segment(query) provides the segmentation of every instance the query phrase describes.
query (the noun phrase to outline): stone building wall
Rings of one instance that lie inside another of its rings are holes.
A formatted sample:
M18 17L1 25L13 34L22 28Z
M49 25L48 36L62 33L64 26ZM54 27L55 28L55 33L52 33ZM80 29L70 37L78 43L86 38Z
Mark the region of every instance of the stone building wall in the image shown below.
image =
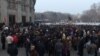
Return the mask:
M9 25L9 23L11 23L11 21L15 21L15 23L22 23L23 22L22 17L25 19L24 21L26 22L29 22L34 20L34 5L36 4L34 3L35 0L0 0L0 23L5 23L6 25ZM32 18L30 19L30 18ZM25 18L26 18L26 19ZM13 22L14 23L14 22Z

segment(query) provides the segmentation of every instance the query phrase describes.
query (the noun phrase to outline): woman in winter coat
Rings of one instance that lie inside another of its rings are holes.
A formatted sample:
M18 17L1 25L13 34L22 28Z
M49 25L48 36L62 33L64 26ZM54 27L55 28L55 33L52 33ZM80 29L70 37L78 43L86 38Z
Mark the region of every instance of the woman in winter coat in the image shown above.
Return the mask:
M9 55L10 56L17 56L18 54L18 50L17 46L13 43L13 39L12 34L11 32L6 38L8 48L7 46L7 52Z
M62 56L70 56L70 47L69 49L70 45L70 41L66 38L62 40L63 42L63 49Z
M32 44L30 52L30 56L38 56L36 49L35 51L35 46L33 45Z

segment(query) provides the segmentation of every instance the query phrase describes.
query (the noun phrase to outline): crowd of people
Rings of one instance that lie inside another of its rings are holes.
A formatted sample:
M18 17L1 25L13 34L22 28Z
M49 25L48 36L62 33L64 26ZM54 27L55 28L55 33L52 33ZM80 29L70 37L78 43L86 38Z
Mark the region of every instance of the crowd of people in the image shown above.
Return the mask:
M1 43L0 45L2 45L2 50L7 50L8 55L13 56L18 56L18 48L25 48L26 56L45 56L43 55L48 54L48 56L72 56L70 55L72 50L76 51L78 56L84 56L84 48L87 52L89 56L90 55L98 56L98 52L100 52L100 32L99 28L95 27L87 27L71 26L31 26L31 25L27 27L21 28L19 26L15 25L12 27L3 27L2 31L1 32ZM7 46L6 44L7 42Z

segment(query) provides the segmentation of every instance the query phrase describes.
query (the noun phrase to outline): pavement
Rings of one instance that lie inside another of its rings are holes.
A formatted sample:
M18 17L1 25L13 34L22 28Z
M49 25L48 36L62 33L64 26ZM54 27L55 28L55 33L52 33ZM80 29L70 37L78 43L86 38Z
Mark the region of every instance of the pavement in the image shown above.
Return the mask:
M25 56L25 49L23 48L19 48L18 52L18 56ZM0 50L0 56L10 56L8 55L6 50L1 50L1 47Z
M18 52L18 56L26 56L25 53L25 49L23 48L19 48ZM8 55L6 50L1 50L1 47L0 50L0 56L10 56ZM76 53L77 52L73 52L72 51L71 56L77 56ZM44 56L48 56L46 53Z
M26 56L25 53L25 49L23 48L19 48L18 51L18 56ZM6 50L1 50L1 47L0 50L0 56L10 56L8 55ZM77 53L77 51L71 51L71 56L78 56ZM86 53L86 49L84 52L84 56L95 56L93 55L89 55ZM48 56L46 53L44 56ZM100 54L98 55L99 56L100 56Z

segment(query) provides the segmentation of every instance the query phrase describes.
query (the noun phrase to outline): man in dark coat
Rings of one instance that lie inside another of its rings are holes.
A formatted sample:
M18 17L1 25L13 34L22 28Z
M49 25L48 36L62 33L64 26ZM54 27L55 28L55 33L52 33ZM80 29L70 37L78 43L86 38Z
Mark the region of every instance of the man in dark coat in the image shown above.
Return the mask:
M17 45L11 44L8 45L7 53L11 56L17 56L18 54L18 50L16 46Z
M5 48L6 36L5 32L2 32L1 35L1 39L2 49L5 50Z
M97 47L95 51L95 56L99 56L97 55L98 51L99 47L100 49L100 30L98 33L97 40L95 44L97 45Z
M78 48L78 54L79 56L83 56L84 44L87 43L90 37L91 36L86 36L88 37L83 38L79 41Z
M63 44L60 39L56 42L55 47L55 55L58 56L62 56Z
M38 42L36 47L38 54L39 52L39 56L44 56L45 52L45 46L43 42L39 41Z
M27 36L25 40L25 46L26 56L29 56L30 54L30 47L31 45L29 37Z

